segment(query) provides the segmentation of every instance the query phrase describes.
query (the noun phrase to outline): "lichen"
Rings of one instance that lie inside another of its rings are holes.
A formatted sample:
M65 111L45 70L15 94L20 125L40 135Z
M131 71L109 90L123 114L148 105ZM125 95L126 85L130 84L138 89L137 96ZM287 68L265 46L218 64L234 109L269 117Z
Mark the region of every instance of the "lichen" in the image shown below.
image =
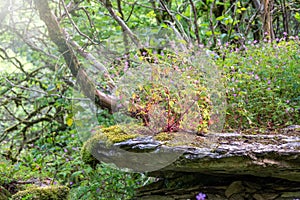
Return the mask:
M46 187L32 187L27 189L23 191L20 191L15 194L12 196L12 200L22 200L26 199L35 200L62 200L67 199L67 197L69 193L69 188L65 186L48 186Z

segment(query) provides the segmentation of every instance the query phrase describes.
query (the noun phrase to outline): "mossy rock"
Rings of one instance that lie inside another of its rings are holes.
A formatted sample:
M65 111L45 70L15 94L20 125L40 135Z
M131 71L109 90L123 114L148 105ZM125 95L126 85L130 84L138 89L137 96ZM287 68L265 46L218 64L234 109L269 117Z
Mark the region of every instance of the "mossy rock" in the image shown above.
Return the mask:
M0 200L8 200L9 199L11 195L9 191L4 188L5 187L0 186Z
M67 197L69 193L69 188L65 186L49 186L45 187L35 187L29 188L23 191L20 191L15 194L12 196L12 200L62 200L67 199Z
M105 142L107 146L114 145L112 144L135 138L141 135L149 134L149 129L148 131L146 127L136 124L131 124L127 125L115 125L110 127L104 128L99 128L93 136L85 142L81 151L81 155L84 162L94 167L100 162L92 155L92 151L96 145L100 141Z

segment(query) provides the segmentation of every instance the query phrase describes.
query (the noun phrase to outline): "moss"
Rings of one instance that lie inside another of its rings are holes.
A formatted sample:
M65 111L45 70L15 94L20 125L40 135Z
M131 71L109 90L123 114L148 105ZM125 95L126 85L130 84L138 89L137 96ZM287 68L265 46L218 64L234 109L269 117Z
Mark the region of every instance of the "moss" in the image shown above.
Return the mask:
M81 151L81 155L83 160L85 163L91 165L93 168L99 162L91 153L96 144L100 141L104 141L107 145L111 145L114 143L125 141L129 139L135 138L140 135L143 134L147 133L146 127L141 126L137 124L131 124L127 125L117 125L105 128L100 128L95 132L97 133L85 142Z
M0 200L8 200L11 195L9 191L4 188L5 187L0 186Z
M169 141L173 139L174 135L173 133L163 132L162 132L158 134L154 137L156 140L163 141Z
M65 186L48 186L46 187L35 187L29 188L23 191L20 191L15 194L12 196L12 200L57 200L62 200L67 199L68 194L69 192L69 188Z

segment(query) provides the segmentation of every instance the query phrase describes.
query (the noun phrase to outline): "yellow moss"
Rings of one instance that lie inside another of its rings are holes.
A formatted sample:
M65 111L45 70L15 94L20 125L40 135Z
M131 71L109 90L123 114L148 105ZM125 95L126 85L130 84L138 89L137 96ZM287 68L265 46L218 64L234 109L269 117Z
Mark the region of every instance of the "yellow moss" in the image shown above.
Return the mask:
M96 132L96 134L86 141L83 146L81 153L82 158L84 162L92 166L96 166L96 164L100 162L92 155L92 151L95 145L100 141L104 141L107 145L111 145L114 143L125 141L129 139L136 138L137 136L146 132L146 128L137 124L130 124L128 125L118 125L112 126L105 128L99 128Z
M23 200L27 199L34 200L62 200L67 199L68 194L69 192L69 188L65 186L48 186L46 187L32 187L27 189L23 191L20 191L15 194L12 196L12 200Z
M173 139L174 135L173 133L163 132L162 132L158 134L154 137L156 140L163 141L169 141Z

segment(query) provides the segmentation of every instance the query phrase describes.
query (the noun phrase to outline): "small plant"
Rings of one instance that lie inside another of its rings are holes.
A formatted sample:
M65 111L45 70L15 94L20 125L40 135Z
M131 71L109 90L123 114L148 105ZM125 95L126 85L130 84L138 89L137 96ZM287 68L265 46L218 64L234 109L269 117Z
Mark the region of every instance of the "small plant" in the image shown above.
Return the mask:
M187 61L183 60L184 55L178 55L176 56L167 54L163 56L159 55L153 55L156 63L143 63L137 71L139 72L139 78L131 71L125 75L125 80L121 81L115 94L121 99L121 104L129 106L124 112L130 112L135 118L139 118L154 134L161 132L175 132L179 131L200 132L207 132L210 121L212 103L210 99L210 95L202 77L203 73L199 71L199 66L195 66ZM134 88L129 92L128 88Z
M132 199L134 193L134 189L142 185L148 178L140 174L131 174L127 172L123 172L108 165L102 164L97 166L95 170L91 170L86 172L86 179L79 184L78 187L73 188L70 193L69 199L97 199L101 200L110 199Z

